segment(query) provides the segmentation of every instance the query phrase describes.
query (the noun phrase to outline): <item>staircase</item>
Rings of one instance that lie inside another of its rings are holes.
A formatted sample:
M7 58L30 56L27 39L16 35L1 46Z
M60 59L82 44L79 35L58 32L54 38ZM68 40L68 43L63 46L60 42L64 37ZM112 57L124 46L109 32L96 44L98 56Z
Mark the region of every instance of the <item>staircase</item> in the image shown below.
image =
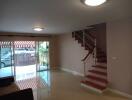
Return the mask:
M81 85L85 87L95 91L101 93L107 88L108 81L107 80L107 58L106 53L102 51L102 49L97 46L96 35L95 35L97 31L98 30L92 29L85 29L87 30L76 31L72 33L72 37L76 39L81 45L81 46L85 48L85 50L88 50L88 54L81 60L84 62L84 77L82 81L81 80ZM95 64L92 65L90 69L91 70L86 71L86 67L85 64L87 59L90 55L94 55L93 56L95 60Z

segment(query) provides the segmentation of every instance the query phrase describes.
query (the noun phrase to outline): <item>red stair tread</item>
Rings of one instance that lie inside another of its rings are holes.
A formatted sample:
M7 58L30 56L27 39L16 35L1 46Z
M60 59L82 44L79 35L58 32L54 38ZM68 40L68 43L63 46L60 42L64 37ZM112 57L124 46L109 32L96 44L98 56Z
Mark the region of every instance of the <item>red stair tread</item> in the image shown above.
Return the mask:
M86 81L82 81L83 84L87 85L100 90L103 90L107 87L103 86L102 86L98 84L92 83L94 82Z
M94 67L103 69L107 69L107 67L106 66L94 65L96 66L91 66Z
M86 77L90 79L94 80L108 84L107 83L109 82L105 79L104 79L91 75L87 75Z
M107 73L106 72L102 72L94 70L89 70L89 72L98 74L103 75L107 75Z

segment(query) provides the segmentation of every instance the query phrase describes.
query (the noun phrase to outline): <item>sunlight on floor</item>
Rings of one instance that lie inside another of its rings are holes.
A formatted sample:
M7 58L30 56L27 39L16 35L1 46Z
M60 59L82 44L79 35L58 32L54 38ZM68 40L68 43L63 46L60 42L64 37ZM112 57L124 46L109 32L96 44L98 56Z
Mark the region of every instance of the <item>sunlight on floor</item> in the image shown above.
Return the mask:
M33 65L19 66L14 67L16 68L12 67L8 67L2 68L0 70L0 77L12 76L14 72L13 70L17 70L15 72L16 80L21 80L31 78L36 76L37 75L36 71L37 69L36 68L36 64ZM47 67L45 66L41 66L42 69L47 69Z
M27 66L17 66L16 69L16 81L21 80L22 80L35 77L36 75L36 65L29 65Z

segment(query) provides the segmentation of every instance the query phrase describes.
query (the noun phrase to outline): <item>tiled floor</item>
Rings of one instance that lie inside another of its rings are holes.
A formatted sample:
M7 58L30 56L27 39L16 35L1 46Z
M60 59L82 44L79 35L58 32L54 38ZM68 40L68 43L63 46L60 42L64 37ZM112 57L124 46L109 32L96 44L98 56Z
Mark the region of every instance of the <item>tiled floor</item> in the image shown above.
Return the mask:
M81 88L80 83L81 77L77 76L75 76L71 74L61 71L51 71L49 76L47 77L50 77L48 81L49 81L50 85L47 86L47 87L35 90L34 89L35 100L130 100L130 99L120 96L110 92L111 91L108 91L102 94L98 94L82 87Z

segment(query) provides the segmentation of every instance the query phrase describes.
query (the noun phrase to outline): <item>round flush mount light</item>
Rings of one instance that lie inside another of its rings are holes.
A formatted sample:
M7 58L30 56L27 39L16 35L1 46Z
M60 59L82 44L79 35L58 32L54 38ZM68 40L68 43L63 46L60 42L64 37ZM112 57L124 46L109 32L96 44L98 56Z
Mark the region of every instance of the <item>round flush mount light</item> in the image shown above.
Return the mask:
M40 27L36 27L32 29L35 31L39 31L38 32L43 30L44 29Z
M108 0L83 0L83 3L89 6L98 6L106 2Z

